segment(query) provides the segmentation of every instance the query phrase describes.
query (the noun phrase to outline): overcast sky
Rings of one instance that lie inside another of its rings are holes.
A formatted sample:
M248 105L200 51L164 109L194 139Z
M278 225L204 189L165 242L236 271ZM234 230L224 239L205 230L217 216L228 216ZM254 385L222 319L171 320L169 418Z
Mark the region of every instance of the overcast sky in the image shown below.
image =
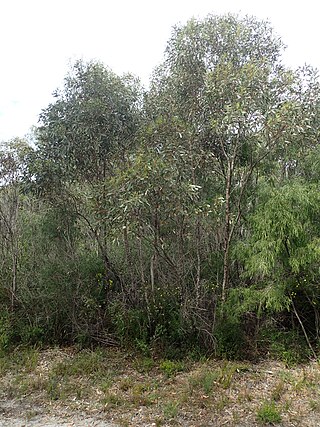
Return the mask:
M0 87L0 141L27 134L32 125L36 125L40 111L47 106L51 99L51 94L61 83L68 69L69 62L78 58L100 60L118 73L131 72L139 76L146 83L153 68L161 61L164 49L173 25L179 22L183 23L193 16L202 17L209 13L220 14L229 12L254 15L260 18L269 20L277 33L288 47L284 56L285 62L294 67L308 63L320 69L320 52L319 47L320 33L318 0L291 1L287 0L193 0L42 0L0 0L0 34L1 46Z

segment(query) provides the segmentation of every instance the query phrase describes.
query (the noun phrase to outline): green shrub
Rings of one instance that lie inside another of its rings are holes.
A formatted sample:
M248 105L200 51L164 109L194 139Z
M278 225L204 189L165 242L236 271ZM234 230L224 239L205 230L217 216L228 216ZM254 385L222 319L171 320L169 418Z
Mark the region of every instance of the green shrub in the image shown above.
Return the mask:
M185 370L185 366L183 362L169 360L165 360L160 363L160 370L168 377L170 377L176 374Z
M21 329L19 332L21 343L27 345L42 345L45 339L45 334L43 328L39 326L34 326L27 324L29 325L21 325Z
M0 318L0 354L7 351L9 347L12 342L12 330L10 318L8 311L4 308L1 309Z
M122 344L135 343L136 347L144 353L145 353L148 346L149 330L148 317L146 312L142 309L137 309L129 308L119 301L111 303L108 310L110 315L112 327L117 338Z
M280 331L274 328L269 327L262 330L260 334L259 339L263 341L271 357L284 362L289 367L306 361L310 355L310 350L307 346L304 338L296 331L292 330L284 331L286 330Z
M231 360L240 359L244 357L244 353L245 345L243 329L240 321L229 318L225 314L225 316L218 320L214 334L216 338L216 355Z

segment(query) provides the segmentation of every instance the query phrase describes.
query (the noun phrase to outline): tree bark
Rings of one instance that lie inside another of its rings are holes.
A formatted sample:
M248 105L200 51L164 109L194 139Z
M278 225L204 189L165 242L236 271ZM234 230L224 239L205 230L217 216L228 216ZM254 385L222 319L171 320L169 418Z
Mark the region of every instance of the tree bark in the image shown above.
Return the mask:
M230 205L232 176L232 162L228 162L228 165L226 178L225 201L225 217L224 238L223 255L224 253L223 262L223 272L222 291L221 296L223 304L226 299L226 295L229 284L229 255L230 249L231 229L230 225L231 213L231 209Z

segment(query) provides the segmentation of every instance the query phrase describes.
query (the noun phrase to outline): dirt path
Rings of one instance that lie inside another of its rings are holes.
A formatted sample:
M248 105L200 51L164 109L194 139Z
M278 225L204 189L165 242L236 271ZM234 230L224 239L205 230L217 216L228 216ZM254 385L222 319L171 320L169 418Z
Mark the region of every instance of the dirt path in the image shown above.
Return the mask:
M106 423L102 421L96 420L92 418L79 418L78 416L65 419L58 417L47 416L41 415L43 416L37 416L29 420L26 420L22 418L7 418L0 420L0 427L72 427L115 427L115 424Z
M66 411L55 414L45 408L24 403L21 401L9 400L0 403L0 427L117 427L116 424L105 421L99 416L94 416L79 412L80 413L73 413Z

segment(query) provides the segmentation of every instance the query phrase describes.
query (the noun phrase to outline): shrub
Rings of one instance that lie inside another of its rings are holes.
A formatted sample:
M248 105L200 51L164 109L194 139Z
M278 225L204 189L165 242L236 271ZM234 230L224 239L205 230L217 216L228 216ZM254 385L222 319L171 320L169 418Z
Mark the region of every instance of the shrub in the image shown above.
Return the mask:
M271 357L281 361L289 367L304 361L310 356L310 349L308 348L304 339L296 330L278 330L269 326L262 329L259 337L267 348L268 351Z
M218 320L215 331L216 343L216 354L221 357L231 360L239 359L243 358L244 354L245 344L243 330L242 326L240 321L229 318L225 315Z
M165 360L160 363L160 370L168 377L170 377L180 372L184 371L185 367L184 363L182 362L167 360Z
M12 339L12 331L9 313L8 312L5 308L1 308L0 321L0 354L7 351L11 343Z

